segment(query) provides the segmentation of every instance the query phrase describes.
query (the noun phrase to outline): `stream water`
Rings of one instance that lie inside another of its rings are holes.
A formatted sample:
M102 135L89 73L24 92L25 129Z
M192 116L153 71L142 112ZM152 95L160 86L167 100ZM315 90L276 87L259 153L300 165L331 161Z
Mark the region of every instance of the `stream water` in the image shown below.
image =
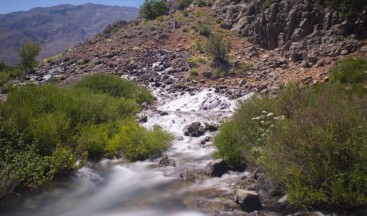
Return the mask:
M233 172L225 175L220 178L211 178L198 174L195 183L180 181L180 172L187 170L200 173L211 159L211 155L214 149L211 143L201 144L201 142L208 134L198 138L184 136L184 130L191 122L217 123L232 114L236 106L236 102L216 93L211 89L204 89L189 93L175 94L162 90L155 89L154 93L158 100L157 110L164 111L167 115L161 115L155 110L146 110L142 113L148 116L148 121L142 124L148 128L159 125L176 136L172 146L164 153L176 161L176 167L157 167L159 159L128 163L124 163L118 160L104 160L95 164L88 164L77 172L75 176L57 180L44 186L41 190L23 195L21 199L10 205L5 209L0 210L1 216L103 216L146 216L155 215L164 216L209 215L212 210L218 208L223 210L234 208L232 194L229 190L232 180L237 179L246 174Z

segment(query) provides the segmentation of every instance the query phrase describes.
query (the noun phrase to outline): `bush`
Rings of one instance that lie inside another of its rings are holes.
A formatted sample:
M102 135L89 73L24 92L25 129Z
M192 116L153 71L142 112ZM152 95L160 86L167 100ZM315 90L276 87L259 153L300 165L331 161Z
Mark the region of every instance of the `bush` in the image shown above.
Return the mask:
M190 6L190 4L194 1L192 0L179 0L175 2L175 8L182 11L186 9L186 8Z
M194 68L190 70L190 77L195 78L199 76L198 69Z
M21 64L23 68L27 71L32 70L36 65L37 67L37 62L35 59L41 50L40 46L39 45L35 43L30 42L21 46L20 50L19 51L19 55L21 59Z
M367 2L364 0L327 0L323 3L327 6L330 6L337 10L341 12L342 18L352 22L356 20L360 14L367 5Z
M172 141L173 137L169 134L165 132L160 128L156 127L149 131L145 130L143 127L131 122L120 126L118 134L117 132L108 144L107 149L110 152L111 156L119 152L123 152L124 156L130 160L136 160L145 159L149 156L157 156L161 154L167 148L169 143Z
M336 63L336 65L331 69L331 73L330 77L331 81L345 83L359 83L365 81L367 81L367 59L363 58L347 58Z
M154 98L146 88L137 85L131 82L113 75L107 74L96 74L87 76L76 85L77 88L85 88L95 93L101 93L116 97L131 99L135 99L139 104L146 102L148 103L153 102Z
M198 7L206 7L207 6L207 2L204 0L197 0L196 4L197 4Z
M76 161L81 161L80 166L87 158L94 160L113 155L117 156L123 153L134 160L158 154L168 146L170 135L159 129L147 131L132 120L141 107L134 101L150 101L145 98L153 98L148 91L125 80L105 75L94 75L87 77L74 87L63 89L55 85L33 86L24 86L9 93L8 100L0 103L0 165L2 169L0 176L5 178L0 186L0 198L11 192L16 188L21 188L40 185L56 176L68 174L77 168ZM128 131L132 127L131 137L139 137L139 144L130 140L129 144L120 143L121 148L109 149L108 145L120 132L121 127ZM138 146L138 149L130 149Z
M205 37L209 37L211 34L211 30L205 25L200 25L198 28L198 30L199 34Z
M160 16L166 15L168 13L169 9L168 5L166 0L145 0L139 11L141 17L146 19L153 20Z
M288 87L280 93L277 99L271 98L254 98L243 103L233 118L222 126L219 133L214 140L214 144L218 148L217 157L223 157L233 164L238 163L242 159L258 163L270 176L283 185L289 199L290 204L297 207L306 207L318 205L333 207L354 207L367 204L367 168L365 167L367 150L367 102L365 98L345 92L345 86L338 84L328 84L315 88L301 89L295 86Z
M229 43L223 40L223 38L217 35L211 34L205 45L205 49L207 54L212 57L214 62L216 61L225 62L226 60L227 55L229 51Z

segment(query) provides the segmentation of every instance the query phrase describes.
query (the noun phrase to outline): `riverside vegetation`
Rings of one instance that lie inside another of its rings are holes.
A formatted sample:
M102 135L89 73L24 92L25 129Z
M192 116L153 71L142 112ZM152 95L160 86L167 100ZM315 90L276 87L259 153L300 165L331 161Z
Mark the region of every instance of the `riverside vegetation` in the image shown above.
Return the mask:
M8 96L8 100L0 104L0 175L2 180L0 184L0 197L4 197L15 190L30 187L39 186L56 176L69 174L76 169L84 165L87 160L97 160L103 157L124 157L132 161L146 158L150 156L157 156L167 148L173 137L158 127L148 130L140 126L134 120L134 116L141 108L142 104L152 102L153 98L149 91L144 88L115 76L104 74L96 74L87 76L73 87L63 88L53 85L36 86L28 85L12 90Z
M225 158L230 164L235 165L244 160L257 164L274 180L280 183L289 200L290 204L296 207L310 207L321 206L349 208L363 206L367 204L367 140L367 90L365 86L367 79L367 61L364 57L355 59L346 59L337 63L331 71L331 82L313 87L300 88L296 85L289 85L281 91L277 98L259 98L255 96L250 100L242 102L239 109L232 119L222 125L219 134L214 138L214 143L217 148L216 156Z

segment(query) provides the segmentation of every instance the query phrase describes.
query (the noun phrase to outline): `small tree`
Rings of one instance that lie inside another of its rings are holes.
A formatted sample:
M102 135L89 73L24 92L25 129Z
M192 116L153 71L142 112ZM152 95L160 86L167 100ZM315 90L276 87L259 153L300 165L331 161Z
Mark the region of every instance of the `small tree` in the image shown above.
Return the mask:
M146 19L152 20L160 16L164 15L168 13L169 9L167 2L167 0L145 0L143 4L140 9L140 16Z
M230 46L228 42L224 41L222 37L217 35L211 34L205 45L205 49L207 54L213 58L213 62L218 62L216 61L222 62L226 62L226 58L230 48Z
M30 42L23 45L22 46L19 51L19 55L21 59L21 65L26 71L31 70L35 67L37 66L36 56L38 55L41 50L41 49L39 45L35 43Z

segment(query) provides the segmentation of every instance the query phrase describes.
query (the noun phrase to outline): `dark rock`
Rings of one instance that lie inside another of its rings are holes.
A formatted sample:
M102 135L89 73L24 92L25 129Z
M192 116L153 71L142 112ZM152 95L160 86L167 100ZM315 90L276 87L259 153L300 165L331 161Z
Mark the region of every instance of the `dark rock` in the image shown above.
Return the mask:
M175 161L167 156L164 156L164 158L163 156L159 162L158 166L162 167L173 166L171 167L176 167L176 165Z
M201 141L200 143L203 145L206 143L211 141L211 137L208 136L206 137L202 140Z
M256 186L256 190L259 196L260 200L264 203L274 203L275 200L275 202L284 195L281 189L281 188L280 184L276 183L270 179L265 176L264 174L260 174L258 178L257 179Z
M220 177L227 172L227 164L223 159L219 159L214 161L213 161L208 164L205 169L205 173L210 176L215 177Z
M202 74L203 76L204 77L208 79L211 79L213 76L213 72L211 71L206 71Z
M235 202L239 204L242 210L246 212L252 212L258 210L260 210L262 206L258 195L256 191L245 190L241 189L237 189L235 197Z
M138 119L139 123L146 123L148 121L148 117L146 116L143 116L139 117L139 121Z
M218 130L219 126L217 125L205 123L205 127L204 130L212 132L214 132Z
M168 112L164 111L158 111L158 113L162 116L164 116L168 115Z
M185 131L184 135L187 136L195 137L199 137L203 135L204 135L205 131L203 127L200 122L196 122L192 123L192 124L188 126L187 131Z
M186 170L184 170L184 171L180 173L180 179L186 182L196 182L196 176L193 172Z

